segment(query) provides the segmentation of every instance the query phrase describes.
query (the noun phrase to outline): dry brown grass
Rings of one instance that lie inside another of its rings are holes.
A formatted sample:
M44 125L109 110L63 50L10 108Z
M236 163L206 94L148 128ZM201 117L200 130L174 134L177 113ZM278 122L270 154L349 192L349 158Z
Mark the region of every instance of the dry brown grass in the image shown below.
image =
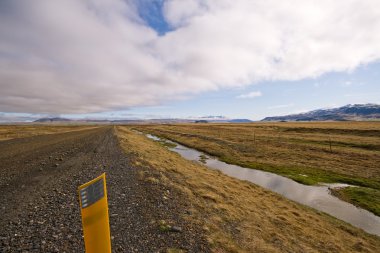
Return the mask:
M135 126L139 131L146 131L170 139L219 157L228 162L250 165L266 165L274 168L278 167L301 168L317 170L326 171L359 178L374 179L380 182L380 122L317 122L315 123L264 123L242 124L189 124L167 125L155 125ZM332 146L332 152L330 152L330 139Z
M148 166L159 171L161 175L159 183L165 184L183 192L188 198L193 207L193 218L203 225L206 231L214 252L377 252L380 247L380 238L368 234L345 223L326 215L288 200L279 195L247 182L238 180L224 175L217 171L209 169L199 164L185 160L175 153L168 151L165 147L129 130L129 127L117 127L117 131L121 145L129 155L135 157L137 166Z
M60 133L74 131L89 129L96 127L94 126L84 126L74 125L76 126L68 125L2 125L0 128L0 141L5 140L17 138L29 137L38 135L49 134Z

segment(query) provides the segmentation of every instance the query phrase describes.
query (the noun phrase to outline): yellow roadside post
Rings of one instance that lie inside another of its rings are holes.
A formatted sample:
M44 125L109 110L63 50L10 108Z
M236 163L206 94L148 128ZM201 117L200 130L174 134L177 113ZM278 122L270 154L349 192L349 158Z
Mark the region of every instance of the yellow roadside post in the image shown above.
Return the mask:
M85 245L86 253L111 253L110 229L109 224L109 220L107 196L105 172L102 175L80 186L78 189L80 204Z

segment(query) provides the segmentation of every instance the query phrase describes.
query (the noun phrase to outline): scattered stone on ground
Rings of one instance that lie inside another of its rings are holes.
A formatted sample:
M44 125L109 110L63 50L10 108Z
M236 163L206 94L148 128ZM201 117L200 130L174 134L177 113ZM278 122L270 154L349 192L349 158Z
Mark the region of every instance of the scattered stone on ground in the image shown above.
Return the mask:
M0 192L1 214L0 225L0 252L84 252L77 187L106 171L113 252L211 252L201 228L184 217L189 206L183 196L159 182L139 179L139 168L131 165L131 157L127 157L120 148L111 126L96 129L58 134L46 135L10 140L0 142ZM163 232L156 228L159 220L171 221L169 232ZM148 170L144 168L144 177L156 178L158 172L153 169ZM162 200L163 195L167 195L170 191L170 199ZM60 164L56 163L54 157L58 157Z

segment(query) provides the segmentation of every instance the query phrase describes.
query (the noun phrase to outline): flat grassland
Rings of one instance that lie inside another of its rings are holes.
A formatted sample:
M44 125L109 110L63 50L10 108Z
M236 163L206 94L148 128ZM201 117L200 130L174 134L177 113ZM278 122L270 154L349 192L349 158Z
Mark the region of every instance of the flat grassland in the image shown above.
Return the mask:
M332 122L294 123L282 122L277 123L223 124L186 124L164 125L147 125L133 126L137 130L154 134L161 137L169 139L217 157L223 161L245 167L273 172L287 177L304 184L331 183L345 183L358 186L358 187L339 190L333 192L340 198L367 209L380 216L380 122Z
M181 217L185 219L193 219L198 221L205 231L214 252L377 252L380 247L380 237L373 236L325 214L291 201L277 194L245 181L241 181L227 176L218 171L209 169L200 164L185 160L175 153L168 150L162 143L149 140L145 136L132 131L131 128L147 131L187 143L197 147L201 146L207 150L207 145L218 147L222 143L226 150L220 148L211 149L215 152L239 154L235 146L249 148L248 144L237 143L245 141L253 141L253 139L245 139L239 136L239 132L243 133L254 125L178 125L174 126L137 126L116 127L121 146L139 169L143 180L152 184L161 184L180 191L187 197L191 211ZM265 134L265 125L256 134L258 144L264 144L269 135ZM153 168L160 172L153 177L144 171ZM279 163L277 159L273 158L273 164ZM205 138L215 139L219 142L211 141ZM230 146L225 143L235 143Z
M39 135L59 133L89 129L96 127L97 126L83 125L54 125L34 124L29 125L0 125L0 141L5 140L19 138L29 137Z
M18 198L24 200L23 195L28 194L28 201L16 201L15 206L28 207L19 209L21 213L17 214L14 208L9 208L7 213L21 220L17 222L5 220L13 234L6 238L25 247L37 247L30 242L46 237L50 248L78 246L73 239L61 240L54 237L57 222L48 215L56 212L59 224L64 224L67 234L73 233L80 246L80 236L75 226L68 228L74 221L79 226L79 216L75 216L74 194L76 187L83 176L87 178L104 170L104 164L108 164L107 169L113 179L109 184L111 196L118 196L117 204L109 207L116 216L111 216L111 229L116 235L113 243L117 245L125 245L124 238L132 238L140 245L147 242L144 239L147 227L157 227L149 213L156 213L156 209L142 208L140 212L132 213L147 219L143 225L139 219L123 219L128 215L129 206L150 207L155 206L164 212L173 213L184 223L194 224L195 232L204 232L213 253L232 252L377 252L380 247L380 237L372 235L323 213L291 201L277 194L250 183L232 178L194 162L188 161L164 147L165 143L155 142L131 130L136 129L153 132L157 128L171 127L173 132L177 126L116 126L115 130L118 140L113 141L114 132L106 129L97 131L78 132L78 136L67 141L63 135L56 140L57 136L52 136L52 143L45 143L43 138L36 138L36 144L40 145L35 154L31 148L28 154L21 159L10 150L10 155L16 160L23 161L21 168L22 180L13 181ZM14 138L68 131L82 130L94 126L22 126L0 127L3 131L0 137ZM174 240L178 237L161 230L156 241L162 241L165 236ZM186 204L186 212L179 208L177 200L180 196ZM156 191L157 198L150 199L152 189L165 189L165 191ZM64 160L56 167L56 159L49 159L51 155L56 158L60 157ZM35 209L42 197L46 198L41 209ZM127 237L125 230L130 228L131 224L135 232ZM22 147L30 145L22 140L14 141ZM30 221L46 221L46 212L49 218L47 223L36 224ZM30 185L23 183L31 181L29 172L36 176ZM122 192L135 196L131 199L122 197ZM192 125L201 128L222 127L217 125L202 126ZM42 185L39 191L33 191L33 186ZM17 237L12 236L20 231L28 231ZM166 252L185 252L179 249L171 249ZM117 151L120 145L126 154ZM13 175L13 168L4 167ZM45 175L49 179L46 183L42 180ZM15 199L13 195L8 193L7 198ZM140 191L130 191L138 186ZM30 233L37 226L37 233ZM134 172L138 178L130 177ZM136 237L140 231L144 236ZM16 169L20 164L14 163ZM38 169L44 164L42 171ZM23 149L17 154L23 154ZM169 219L168 225L173 221Z

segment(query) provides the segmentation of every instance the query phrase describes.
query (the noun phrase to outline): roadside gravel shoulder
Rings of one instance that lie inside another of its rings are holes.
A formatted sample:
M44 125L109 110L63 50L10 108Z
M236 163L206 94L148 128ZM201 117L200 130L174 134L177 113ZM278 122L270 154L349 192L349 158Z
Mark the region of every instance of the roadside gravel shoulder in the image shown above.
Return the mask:
M2 215L0 219L0 252L84 252L79 206L77 198L77 186L105 172L107 176L108 198L113 252L169 252L173 250L180 252L209 252L208 244L198 226L189 219L184 219L183 215L188 214L188 202L169 187L145 180L145 176L154 175L155 171L148 168L142 169L133 162L133 155L122 152L112 126L96 129L31 137L0 142L0 199Z

